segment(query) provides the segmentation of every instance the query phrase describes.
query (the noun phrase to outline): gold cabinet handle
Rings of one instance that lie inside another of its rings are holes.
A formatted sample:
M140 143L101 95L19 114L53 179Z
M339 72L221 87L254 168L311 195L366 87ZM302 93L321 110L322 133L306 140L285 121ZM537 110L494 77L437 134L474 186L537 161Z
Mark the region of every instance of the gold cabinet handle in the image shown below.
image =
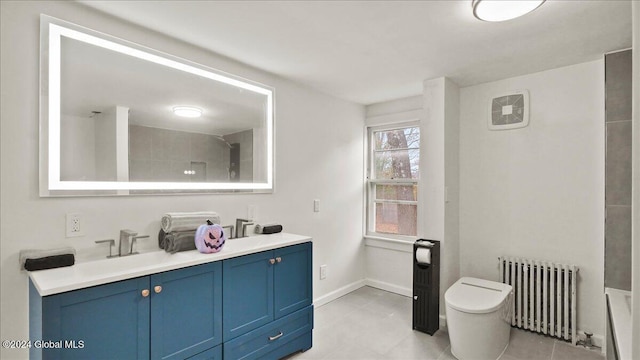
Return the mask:
M269 263L273 265L274 263L275 265L276 260L272 258L273 259L269 259Z
M147 289L145 289L141 291L141 295L144 297L148 297L150 293L151 292Z
M283 336L283 333L281 332L278 333L280 334L273 336L269 336L269 341L273 341Z
M276 259L275 259L277 263L279 263L283 260L282 259L281 257L276 257Z
M154 287L155 294L156 293L160 293L162 290L162 286L157 285L157 286Z

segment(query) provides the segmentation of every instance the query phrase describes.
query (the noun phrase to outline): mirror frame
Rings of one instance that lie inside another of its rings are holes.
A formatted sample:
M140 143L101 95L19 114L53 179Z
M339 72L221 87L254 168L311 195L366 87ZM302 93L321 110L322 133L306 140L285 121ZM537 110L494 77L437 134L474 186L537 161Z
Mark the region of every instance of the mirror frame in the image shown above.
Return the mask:
M271 193L274 189L274 159L275 93L274 88L236 76L137 44L42 14L40 21L40 181L40 197L54 196L141 195L207 193ZM61 96L60 92L61 40L63 36L125 54L158 64L257 93L267 96L266 127L266 144L267 148L266 165L266 182L156 182L92 181L60 181L60 120Z

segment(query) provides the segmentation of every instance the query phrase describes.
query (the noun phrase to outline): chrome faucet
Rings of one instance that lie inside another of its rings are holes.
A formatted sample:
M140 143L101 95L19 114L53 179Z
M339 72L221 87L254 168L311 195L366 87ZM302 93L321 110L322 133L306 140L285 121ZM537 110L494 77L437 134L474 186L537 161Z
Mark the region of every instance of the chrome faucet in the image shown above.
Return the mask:
M255 224L252 222L247 222L249 223L244 223L242 229L242 237L246 237L247 235L247 228L248 226L252 226Z
M139 252L134 252L133 249L137 239L146 238L150 235L142 235L138 236L138 233L134 231L125 229L120 231L119 256L125 256L137 254Z
M131 230L125 229L120 231L120 236L117 255L112 255L112 249L115 245L115 241L113 239L94 241L98 244L103 243L108 243L110 247L109 250L110 250L108 258L117 257L127 256L129 255L138 254L138 251L134 252L133 249L137 239L146 238L150 235L145 235L137 236L138 233Z
M235 228L236 232L236 238L239 238L246 237L246 227L253 224L252 220L248 219L243 219L239 218L237 219L236 220L236 224Z
M225 225L227 226L222 226L223 229L229 229L224 233L227 235L227 239L233 239L234 237L234 225Z
M131 231L133 230L123 229L125 230L120 230L119 247L119 253L118 251L119 256L126 256L131 254L131 248L133 244L130 240L132 238L137 235L137 232Z

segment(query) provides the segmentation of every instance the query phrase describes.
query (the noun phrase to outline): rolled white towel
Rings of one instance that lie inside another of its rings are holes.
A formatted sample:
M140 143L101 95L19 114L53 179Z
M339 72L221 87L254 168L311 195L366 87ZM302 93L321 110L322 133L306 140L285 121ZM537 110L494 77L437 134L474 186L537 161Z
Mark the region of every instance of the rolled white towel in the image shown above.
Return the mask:
M213 224L220 224L220 217L216 212L206 211L200 212L178 212L168 213L163 216L161 222L162 229L167 233L171 232L180 231L196 230L201 225L206 224L206 220L210 220Z

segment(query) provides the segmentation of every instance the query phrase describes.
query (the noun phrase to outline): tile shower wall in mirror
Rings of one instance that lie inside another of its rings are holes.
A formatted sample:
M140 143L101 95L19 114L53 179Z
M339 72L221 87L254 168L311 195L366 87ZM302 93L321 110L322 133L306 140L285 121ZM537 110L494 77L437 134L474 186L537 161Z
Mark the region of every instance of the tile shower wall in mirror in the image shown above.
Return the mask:
M252 177L251 172L241 172L233 171L235 166L231 162L232 149L236 147L244 149L252 145L252 131L248 130L235 134L220 136L133 125L129 125L129 175L130 181L180 181L203 182L251 181ZM252 171L252 154L250 152L245 160ZM242 143L236 140L244 140Z
M249 182L253 180L253 130L247 130L222 136L135 125L128 125L128 137L129 141L125 143L128 161L128 165L118 169L116 126L114 113L125 108L92 115L85 118L76 116L68 116L63 119L63 142L61 172L61 179L66 180L95 181L116 181L123 178L129 181L219 182Z
M605 82L606 100L605 105L606 147L605 170L605 204L606 208L605 231L605 287L609 287L626 290L631 290L631 253L632 248L631 239L631 217L632 161L632 123L631 119L632 109L632 50L627 50L605 55Z
M180 181L203 182L250 181L252 177L252 131L248 130L234 134L219 136L140 126L129 125L129 173L130 181ZM235 170L236 163L232 161L231 154L237 147L245 156L242 171Z

